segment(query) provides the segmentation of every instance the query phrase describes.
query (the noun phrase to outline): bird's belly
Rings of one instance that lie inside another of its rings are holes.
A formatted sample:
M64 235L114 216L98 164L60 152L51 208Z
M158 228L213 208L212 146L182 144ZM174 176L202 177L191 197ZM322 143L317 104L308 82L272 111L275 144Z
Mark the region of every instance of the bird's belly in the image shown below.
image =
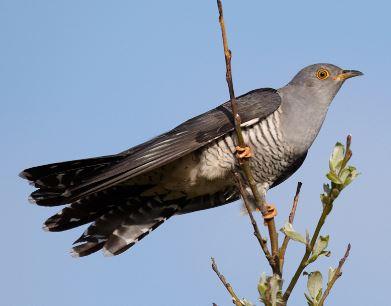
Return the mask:
M180 159L179 161L168 166L170 173L162 183L166 189L186 194L186 197L191 198L207 194L212 194L222 190L227 186L233 184L232 180L228 177L234 164L234 157L231 152L224 156L218 146L214 144L206 148L192 153Z
M162 196L166 200L170 200L183 197L192 198L203 195L215 193L222 190L227 186L234 183L227 177L232 166L228 166L228 161L222 167L222 161L218 159L215 151L210 148L206 148L187 155L155 171L154 175L161 178L153 187L143 192L142 196L150 196L157 195ZM231 160L234 160L233 155ZM156 175L158 173L161 175Z

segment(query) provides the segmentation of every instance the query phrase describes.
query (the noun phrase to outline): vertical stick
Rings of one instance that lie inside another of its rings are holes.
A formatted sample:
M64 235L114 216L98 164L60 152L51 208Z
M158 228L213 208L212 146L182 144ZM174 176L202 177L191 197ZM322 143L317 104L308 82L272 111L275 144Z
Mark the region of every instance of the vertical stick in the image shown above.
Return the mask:
M228 47L228 44L224 19L223 10L221 0L217 0L217 4L219 13L219 21L221 29L226 65L226 80L228 85L230 97L231 105L235 128L238 140L238 145L243 148L246 147L241 127L241 119L238 113L238 108L233 86L231 62L232 54ZM260 194L256 186L256 183L252 173L248 159L239 159L239 164L247 179L248 184L250 187L257 205L263 216L265 216L268 212L263 198ZM280 275L278 247L278 236L275 225L274 218L269 218L264 220L268 228L271 243L272 257L274 262L272 267L273 273L276 273Z

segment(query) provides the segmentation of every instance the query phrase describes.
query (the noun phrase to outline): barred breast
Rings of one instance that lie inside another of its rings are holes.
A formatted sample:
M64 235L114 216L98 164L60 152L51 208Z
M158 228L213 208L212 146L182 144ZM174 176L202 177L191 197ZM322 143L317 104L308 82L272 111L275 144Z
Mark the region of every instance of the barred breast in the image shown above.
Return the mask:
M229 193L235 184L232 175L232 170L239 169L235 155L236 134L233 132L225 136L215 140L211 144L159 169L148 175L149 180L155 181L154 176L157 181L153 187L143 192L141 196L150 196L157 195L164 196L164 200L170 200L185 197L189 199L207 195L214 195L221 196L224 192ZM275 181L279 179L294 161L293 155L289 147L284 141L284 136L281 131L280 124L281 108L262 121L256 120L243 124L244 141L252 147L254 157L250 160L256 182L263 185L263 189L267 190ZM142 176L137 178L139 184L145 183Z
M280 125L281 108L280 108L265 119L251 124L243 124L243 133L245 142L251 146L254 157L250 160L255 180L259 183L264 184L268 187L274 183L289 167L293 163L295 159L292 149L288 146L284 140L284 136L281 130ZM200 162L199 175L207 179L212 180L227 176L234 168L238 166L235 156L235 150L236 136L234 132L214 142L206 148L202 150Z

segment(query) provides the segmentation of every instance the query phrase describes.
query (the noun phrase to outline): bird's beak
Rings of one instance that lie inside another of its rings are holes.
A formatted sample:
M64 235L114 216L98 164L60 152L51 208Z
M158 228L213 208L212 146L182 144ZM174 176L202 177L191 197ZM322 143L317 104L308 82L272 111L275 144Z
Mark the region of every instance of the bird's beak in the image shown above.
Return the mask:
M359 71L355 70L342 70L340 74L338 74L335 78L334 76L334 80L341 81L343 81L349 78L350 78L363 75L363 73Z

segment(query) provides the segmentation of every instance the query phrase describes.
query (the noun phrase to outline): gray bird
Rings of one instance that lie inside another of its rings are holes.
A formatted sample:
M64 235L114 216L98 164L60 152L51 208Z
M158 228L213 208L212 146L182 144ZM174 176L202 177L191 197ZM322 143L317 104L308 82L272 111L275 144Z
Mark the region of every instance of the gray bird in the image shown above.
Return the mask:
M44 229L53 232L67 230L84 224L91 223L74 245L71 252L75 256L85 256L102 249L106 255L117 255L128 249L172 216L215 207L238 200L240 195L232 176L232 170L240 170L235 154L236 138L229 101L216 108L183 123L172 130L151 140L115 155L50 164L26 169L19 174L38 189L31 194L30 201L42 206L68 205L44 223ZM253 157L250 162L259 192L264 197L268 189L284 181L301 166L324 121L329 105L345 80L363 74L355 70L345 70L330 64L314 64L303 69L285 86L277 90L269 88L257 89L237 98L238 110L241 117L245 142L252 148Z

